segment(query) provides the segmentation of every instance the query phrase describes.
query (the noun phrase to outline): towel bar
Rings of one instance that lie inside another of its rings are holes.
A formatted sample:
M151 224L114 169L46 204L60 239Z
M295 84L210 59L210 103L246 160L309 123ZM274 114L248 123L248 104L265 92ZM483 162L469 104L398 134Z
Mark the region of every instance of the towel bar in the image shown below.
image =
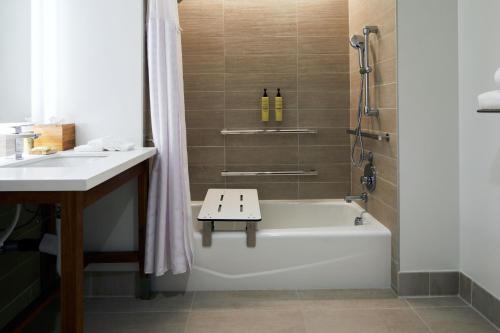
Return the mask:
M232 130L225 129L221 130L221 135L243 135L266 134L316 134L319 132L314 129L261 129L239 130Z
M319 171L313 170L309 170L307 171L231 171L221 171L221 176L226 177L249 176L317 176Z
M389 133L378 134L366 132L361 131L361 136L379 141L390 141L390 137ZM348 128L347 133L352 135L356 135L356 131Z

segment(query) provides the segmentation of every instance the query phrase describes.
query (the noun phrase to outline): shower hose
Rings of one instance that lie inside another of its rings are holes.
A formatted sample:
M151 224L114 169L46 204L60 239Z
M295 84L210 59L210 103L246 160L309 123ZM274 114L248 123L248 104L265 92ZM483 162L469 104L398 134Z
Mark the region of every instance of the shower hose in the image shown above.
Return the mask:
M355 129L355 137L354 141L352 145L351 154L351 161L353 166L360 167L365 159L364 145L361 131L362 129L363 103L363 99L364 81L365 80L364 75L361 75L361 86L359 96L358 105L357 122L357 126ZM359 145L360 153L358 157L356 157L356 149Z

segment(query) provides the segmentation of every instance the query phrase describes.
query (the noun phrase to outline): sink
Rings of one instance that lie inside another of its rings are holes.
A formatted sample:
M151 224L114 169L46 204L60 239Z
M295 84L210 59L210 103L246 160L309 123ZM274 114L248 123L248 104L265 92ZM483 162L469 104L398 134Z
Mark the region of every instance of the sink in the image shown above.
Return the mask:
M9 166L7 167L32 168L39 168L62 167L84 167L99 161L108 156L102 155L100 156L56 156L44 159L38 160L29 161Z

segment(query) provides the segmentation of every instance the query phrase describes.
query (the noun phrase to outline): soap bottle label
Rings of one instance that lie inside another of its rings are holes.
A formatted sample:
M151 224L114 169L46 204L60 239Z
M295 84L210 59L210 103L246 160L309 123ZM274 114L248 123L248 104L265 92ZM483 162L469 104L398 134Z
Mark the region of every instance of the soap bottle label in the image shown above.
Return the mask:
M261 120L264 122L268 122L269 120L269 98L267 94L267 89L264 89L264 94L262 98L261 99Z
M275 120L278 122L282 122L283 120L283 99L280 92L280 89L278 88L277 96L275 98Z

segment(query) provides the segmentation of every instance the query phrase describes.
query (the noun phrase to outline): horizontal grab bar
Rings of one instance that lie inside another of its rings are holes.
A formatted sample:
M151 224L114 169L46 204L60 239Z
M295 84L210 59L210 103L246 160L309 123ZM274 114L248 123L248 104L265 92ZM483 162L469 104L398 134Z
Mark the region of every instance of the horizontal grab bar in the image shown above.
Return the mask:
M366 132L361 131L361 136L379 141L390 141L390 137L389 133L378 134ZM355 130L349 129L347 131L348 134L355 135L357 134Z
M317 176L319 171L313 170L309 170L307 171L222 171L220 176L226 177L249 176Z
M319 132L314 129L262 129L240 130L230 130L225 129L221 130L221 135L242 135L265 134L316 134Z

